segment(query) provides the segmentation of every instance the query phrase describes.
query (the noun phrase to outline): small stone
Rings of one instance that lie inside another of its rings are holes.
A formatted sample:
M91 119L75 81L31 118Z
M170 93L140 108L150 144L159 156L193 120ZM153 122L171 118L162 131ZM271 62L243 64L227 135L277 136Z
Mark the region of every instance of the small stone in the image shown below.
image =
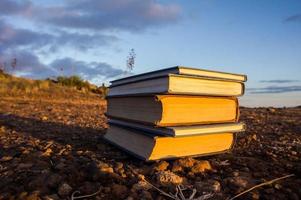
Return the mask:
M43 198L46 200L60 200L59 196L56 194L51 194L53 195L48 195Z
M194 159L190 157L185 157L187 158L182 158L175 161L174 164L175 165L176 165L186 168L192 167L197 161Z
M215 180L208 180L206 181L198 182L195 184L195 188L199 191L203 192L204 193L217 193L221 191L221 186L220 182L219 182Z
M152 186L145 181L142 180L132 186L131 191L135 192L137 191L144 190L146 191L152 188Z
M291 151L292 156L293 155L297 155L297 152L295 151Z
M59 187L58 192L58 194L62 197L68 196L72 190L72 187L66 183L64 183Z
M280 189L282 188L280 184L275 184L274 187L279 190Z
M210 161L203 160L202 161L198 161L191 169L191 172L196 173L202 173L208 170L208 171L211 170L212 170L212 168L209 162Z
M4 162L12 160L14 158L11 156L3 156L0 160L2 162Z
M137 178L138 176L138 180L145 180L145 176L142 174L138 174Z
M173 165L172 170L170 171L175 172L179 172L183 170L183 167L179 165Z
M155 165L154 170L157 171L163 171L167 169L169 165L169 163L165 161L161 161Z
M242 191L246 188L251 186L250 181L250 179L246 177L242 176L238 176L236 177L230 177L225 179L226 184L232 189L233 189L237 192L241 192Z
M113 168L109 166L106 164L100 164L102 165L98 166L101 173L104 174L110 174L114 173L114 172Z
M235 171L232 173L234 177L235 177L239 176L239 172L237 171Z
M41 121L47 121L48 119L48 117L47 116L43 116L41 119L43 120Z
M0 132L5 132L5 126L1 126L0 128Z
M42 155L42 156L47 157L49 157L52 153L53 152L51 148L47 148L47 149Z
M127 196L128 192L128 188L126 186L117 184L114 184L112 187L112 194L116 197L123 199Z
M168 171L161 171L156 173L156 177L157 183L164 186L177 185L181 184L183 182L183 178L177 175L172 172Z
M24 149L22 152L22 154L29 154L31 152L27 149Z

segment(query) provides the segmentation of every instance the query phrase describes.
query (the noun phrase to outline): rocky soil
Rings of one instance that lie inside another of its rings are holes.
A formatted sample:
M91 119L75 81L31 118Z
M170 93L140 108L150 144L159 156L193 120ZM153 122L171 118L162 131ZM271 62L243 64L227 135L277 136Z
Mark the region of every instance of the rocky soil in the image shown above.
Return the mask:
M241 120L247 123L247 131L238 135L235 148L231 153L207 157L193 158L186 158L150 163L146 163L135 158L104 142L102 137L107 127L105 115L106 105L104 101L96 98L88 100L50 99L35 99L0 97L0 199L26 199L30 200L43 199L75 199L80 196L93 194L89 199L170 199L176 192L181 190L184 196L188 198L195 191L194 198L205 199L228 199L251 187L285 175L294 174L294 176L260 187L236 199L287 199L296 200L301 199L301 108L241 108ZM168 194L162 194L156 188Z

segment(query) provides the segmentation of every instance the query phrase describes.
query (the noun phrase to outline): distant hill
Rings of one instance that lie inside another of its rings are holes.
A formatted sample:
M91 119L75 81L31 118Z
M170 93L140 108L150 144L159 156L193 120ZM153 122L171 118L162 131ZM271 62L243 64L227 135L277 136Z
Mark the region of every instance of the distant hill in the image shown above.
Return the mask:
M81 98L89 96L97 96L103 98L106 96L108 90L104 85L99 87L95 85L83 80L78 76L62 77L64 76L57 77L53 79L39 80L34 80L26 78L17 77L10 74L4 72L0 69L0 96L23 96L32 97L39 96L53 98L53 97L74 98Z

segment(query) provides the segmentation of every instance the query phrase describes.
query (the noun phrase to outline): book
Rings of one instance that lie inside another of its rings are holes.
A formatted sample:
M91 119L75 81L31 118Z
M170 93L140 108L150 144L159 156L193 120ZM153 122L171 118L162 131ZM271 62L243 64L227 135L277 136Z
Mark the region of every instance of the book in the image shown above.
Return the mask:
M201 96L169 95L155 95L153 96L136 96L114 97L108 98L107 101L108 106L106 115L112 118L116 118L158 126L170 126L191 125L216 123L237 122L239 115L239 108L237 98L233 97L207 97Z
M126 128L114 125L110 125L110 127L104 137L104 139L111 143L136 156L144 160L148 161L161 159L165 159L188 156L202 156L226 152L232 148L234 140L234 133L222 133L199 135L180 137L163 137L155 136L133 129Z
M122 127L135 129L141 131L156 135L166 136L177 137L190 135L189 136L195 135L210 134L214 133L235 132L240 132L245 130L245 124L243 123L234 123L214 124L204 125L182 126L160 127L150 126L138 123L126 121L115 119L110 119L108 120L109 124L117 125Z
M123 96L134 95L157 94L180 94L195 95L218 96L241 96L244 92L244 85L242 82L238 82L226 80L220 80L209 78L200 77L194 76L182 75L171 74L161 77L157 77L149 79L145 79L134 82L131 82L127 84L117 85L112 85L109 89L108 96Z
M188 75L206 77L220 79L230 80L234 81L243 82L247 81L247 77L246 75L230 73L214 71L210 70L200 69L191 68L182 66L177 66L173 67L150 72L132 76L119 79L112 81L111 80L112 86L114 86L142 80L152 78L158 77L170 74Z

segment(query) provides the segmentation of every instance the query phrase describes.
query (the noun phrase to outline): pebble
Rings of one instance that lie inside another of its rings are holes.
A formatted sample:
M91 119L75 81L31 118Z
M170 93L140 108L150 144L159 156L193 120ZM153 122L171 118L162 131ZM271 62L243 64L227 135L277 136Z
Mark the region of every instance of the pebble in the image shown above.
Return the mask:
M161 161L158 163L156 163L153 169L156 171L164 171L168 168L169 164L169 163L165 161Z
M11 156L3 156L0 160L2 162L4 162L12 160L14 158Z
M183 178L177 175L172 172L168 171L161 171L156 173L156 177L157 183L164 186L177 185L182 184L183 180Z
M174 166L178 165L179 166L186 168L192 167L197 161L194 159L190 157L185 157L187 158L182 158L177 160L174 162Z
M251 183L250 185L250 179L246 177L242 176L238 176L236 177L231 177L227 178L224 180L229 187L237 192L241 192L242 191L248 187L250 187Z
M47 148L46 151L41 155L45 157L49 157L52 153L53 152L51 148Z
M66 183L64 183L59 187L58 192L58 194L62 197L68 196L72 190L72 187Z
M183 167L182 167L179 165L173 165L172 170L170 171L174 172L178 172L183 171Z
M103 164L98 165L99 171L103 174L110 174L114 173L114 169L107 164L105 163L101 163Z
M47 121L48 119L48 117L46 116L44 116L40 119L43 121Z
M44 200L60 200L59 196L56 194L51 194L53 195L48 195L44 197Z
M134 184L131 189L131 191L135 192L138 191L142 190L146 191L152 188L152 186L145 181L143 180L139 181L137 182L139 183Z
M202 161L198 161L191 169L191 172L194 173L205 173L203 172L208 171L212 170L212 168L209 162L210 161L203 160Z
M210 180L207 180L195 183L195 185L194 185L198 192L209 193L217 193L221 191L221 186L220 182L217 182L219 181L208 179Z

